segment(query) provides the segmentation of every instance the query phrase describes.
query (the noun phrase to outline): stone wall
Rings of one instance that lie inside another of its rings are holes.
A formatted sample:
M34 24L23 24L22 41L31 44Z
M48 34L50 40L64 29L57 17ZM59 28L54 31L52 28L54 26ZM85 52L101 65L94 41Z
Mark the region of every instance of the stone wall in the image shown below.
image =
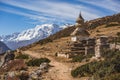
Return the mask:
M96 59L97 58L100 58L102 54L104 51L105 50L106 50L110 49L110 45L108 39L109 41L109 37L107 36L100 36L96 38L91 38L81 41L77 42L79 41L73 43L72 41L70 45L68 48L60 50L62 51L58 53L57 56L59 57L63 57L68 58L82 54L86 55L89 54L95 54ZM120 46L117 45L116 47L120 49ZM116 46L111 46L114 47Z
M70 57L69 54L61 53L57 53L57 56L60 57L69 58Z
M120 44L110 44L110 49L115 49L120 50Z

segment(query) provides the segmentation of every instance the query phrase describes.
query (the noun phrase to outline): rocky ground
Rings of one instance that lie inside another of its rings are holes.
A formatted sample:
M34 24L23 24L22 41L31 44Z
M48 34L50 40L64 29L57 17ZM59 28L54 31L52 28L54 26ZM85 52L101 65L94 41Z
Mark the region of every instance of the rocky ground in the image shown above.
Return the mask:
M20 66L22 65L22 63L18 63L21 65L18 65L18 68L16 65L12 66L13 67L9 70L7 69L9 65L8 66L4 66L4 69L1 70L0 80L42 80L42 75L46 73L47 71L48 73L49 65L48 63L43 63L38 67L30 67L28 68L24 66ZM14 61L11 62L14 63ZM10 66L11 68L11 65ZM6 71L7 70L9 71Z
M80 78L82 79L78 78L80 79L74 78L71 76L71 70L75 67L79 65L81 65L81 63L77 63L77 64L65 62L57 60L56 59L55 57L51 56L46 56L42 55L42 57L46 57L51 60L50 64L51 66L48 72L42 75L42 80L87 80L87 78ZM27 54L31 55L30 56L38 58L41 57L40 54L41 53L37 53L32 51L26 51L23 53ZM84 64L83 62L82 64Z

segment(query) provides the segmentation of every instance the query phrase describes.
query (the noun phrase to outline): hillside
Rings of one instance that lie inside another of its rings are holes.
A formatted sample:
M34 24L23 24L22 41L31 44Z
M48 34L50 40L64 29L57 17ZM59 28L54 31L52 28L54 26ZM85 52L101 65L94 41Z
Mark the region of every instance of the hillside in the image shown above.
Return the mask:
M56 80L56 76L57 78L57 80L79 80L79 78L76 78L76 79L72 77L70 73L71 73L71 69L77 67L75 66L86 64L84 63L77 63L77 64L69 62L71 60L63 58L59 58L55 57L56 52L62 51L60 50L69 46L68 45L70 41L70 37L64 37L66 38L62 38L55 40L52 42L42 45L38 44L35 46L28 49L23 52L24 53L36 58L45 57L49 58L51 60L50 65L54 67L50 68L49 72L43 75L44 79L42 80ZM81 80L87 79L85 78L81 78Z
M57 77L57 80L87 80L92 78L93 76L96 79L110 80L111 76L113 79L114 80L116 80L116 77L120 78L119 77L119 69L120 65L119 60L120 52L116 50L110 51L103 51L106 53L99 59L93 59L92 57L96 55L91 53L87 55L85 55L85 56L81 54L77 56L71 58L59 57L57 55L58 53L63 52L68 52L70 48L71 38L70 34L74 31L76 27L74 26L70 26L44 39L40 40L39 41L24 47L18 49L14 51L13 51L15 55L15 60L9 62L5 64L5 69L3 66L3 70L1 70L1 75L2 74L4 75L3 71L6 72L7 70L9 76L11 76L10 73L15 70L13 78L16 77L15 75L18 74L17 76L27 78L26 80L28 79L28 75L29 76L35 80L36 80L39 78L43 80L56 80ZM102 36L104 35L111 36L115 37L116 35L120 37L118 33L120 32L120 28L119 17L115 15L111 16L110 16L97 19L90 21L89 22L86 26L85 28L88 29L89 34L90 32L90 37ZM42 70L38 68L40 68L42 62L46 62L50 67L45 68L45 71L42 72ZM94 27L88 26L90 24L94 25ZM103 20L102 21L99 25L99 20ZM107 18L107 20L105 23L104 19L106 20ZM10 62L12 64L9 66ZM110 23L106 23L108 21ZM16 66L18 65L19 63L19 66ZM109 74L110 76L110 77L108 76ZM120 15L120 14L116 14L119 15ZM16 64L15 66L14 63Z
M87 29L93 29L97 27L102 25L111 23L112 22L116 22L120 23L120 13L116 14L109 16L104 17L92 20L86 22L87 26Z
M120 23L116 22L110 22L112 23L102 25L90 30L89 31L92 37L105 35L108 36L116 36L117 33L120 32Z
M59 58L55 57L56 53L61 52L63 50L67 50L68 46L70 42L70 34L74 31L75 27L76 26L72 26L72 27L65 28L65 29L58 32L57 33L50 36L33 44L26 47L21 48L21 50L24 50L24 53L30 55L34 57L46 57L50 59L51 61L51 65L55 67L49 69L51 70L47 73L43 75L46 78L42 80L48 80L50 79L55 80L57 76L57 80L80 80L78 79L82 80L87 79L92 76L91 75L92 73L90 74L86 72L85 74L87 74L81 77L80 78L79 73L76 78L72 78L71 75L74 77L74 74L77 74L77 72L76 70L83 65L83 66L88 64L92 65L92 63L91 61L87 61L87 62L83 60L83 62L73 62L72 64L71 59ZM102 18L100 18L101 21L101 19L104 20L106 18L107 18L109 22L110 23L102 23L95 27L91 29L88 29L89 32L91 37L106 35L109 36L114 36L112 37L116 36L117 33L120 32L120 27L119 18L117 22L116 18L118 18L114 14L113 16L111 16ZM110 65L109 67L111 68L112 63L108 63L107 61L102 63L96 62L96 66L97 64L99 65L100 63L100 66L105 63ZM95 24L94 22L95 22L96 20L96 25L97 24L99 19L97 19L96 19L92 21L93 23L91 24ZM115 20L113 20L109 21L111 19L113 19L113 17L114 16L115 17L116 17ZM110 79L109 78L106 73L105 76L106 74L105 78L108 79L106 78ZM115 57L110 57L109 60L113 60L111 59ZM75 70L72 74L71 70ZM118 53L115 54L118 55L119 55L119 51ZM119 74L114 75L117 76L119 76ZM114 51L112 54L115 53ZM104 69L104 67L101 67L102 68ZM112 75L111 71L110 74ZM109 70L111 70L110 68ZM95 74L97 74L96 72ZM100 74L102 74L101 72ZM86 27L87 29L87 26ZM116 68L115 69L116 71ZM104 71L103 72L104 74Z
M120 32L120 13L110 16L108 16L92 20L88 21L84 24L86 24L86 27L85 28L89 31L90 35L90 36L94 37L95 36L103 35L114 36L118 33L116 32ZM52 42L54 40L59 39L63 37L67 37L71 35L70 34L74 31L75 27L76 26L70 26L72 27L68 27L62 30L61 30L58 32L52 35L51 35L48 37L44 39L40 40L39 41L32 44L28 46L20 48L23 50L27 49L31 47L33 47L37 44L44 44L50 42Z
M63 37L67 37L70 36L71 32L74 31L75 27L73 25L72 27L68 27L60 31L55 33L56 34L51 35L48 37L44 39L40 40L39 41L27 46L26 46L19 49L25 50L32 47L36 46L38 44L42 45L43 44L47 44L45 43L52 42L54 40L59 39Z

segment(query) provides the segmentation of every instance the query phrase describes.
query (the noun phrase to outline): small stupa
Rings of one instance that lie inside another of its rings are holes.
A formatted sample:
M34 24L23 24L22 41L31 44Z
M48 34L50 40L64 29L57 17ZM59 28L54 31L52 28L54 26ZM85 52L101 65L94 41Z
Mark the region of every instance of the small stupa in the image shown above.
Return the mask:
M88 38L90 34L88 32L85 28L84 18L82 17L81 13L80 13L78 18L77 18L75 26L76 28L71 34L71 41L75 41L74 42L86 39Z

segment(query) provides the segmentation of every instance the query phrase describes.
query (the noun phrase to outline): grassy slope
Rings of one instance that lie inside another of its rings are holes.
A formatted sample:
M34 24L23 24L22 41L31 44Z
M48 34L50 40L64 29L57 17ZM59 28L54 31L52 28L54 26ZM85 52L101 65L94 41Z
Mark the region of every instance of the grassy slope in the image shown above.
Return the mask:
M50 36L49 37L39 41L26 47L20 48L23 50L30 50L37 51L38 49L38 52L43 54L46 53L52 53L52 54L60 50L60 48L55 47L58 45L60 45L62 48L64 46L65 48L66 42L70 40L69 37L72 31L74 31L75 27L67 27L69 28L65 28L65 29L58 32L57 33ZM120 26L119 25L115 26L106 27L105 28L106 24L98 26L97 27L89 30L89 31L91 35L91 36L95 36L99 34L102 34L110 36L115 36L117 32L120 32Z
M112 28L112 25L110 29L110 27L106 28L104 28L105 25L110 23L113 22L118 22L120 24L120 13L110 16L108 16L92 20L86 22L86 26L85 26L89 31L91 34L91 36L95 36L101 34L109 35L109 34L113 36L118 32L120 31L120 25ZM21 48L23 50L25 50L31 47L33 47L37 44L44 44L50 42L51 42L56 39L63 38L61 37L66 37L70 36L71 32L74 32L72 31L76 28L74 26L72 27L65 28L65 29L58 32L46 38L34 43L34 44L29 45ZM99 32L100 30L100 34Z

